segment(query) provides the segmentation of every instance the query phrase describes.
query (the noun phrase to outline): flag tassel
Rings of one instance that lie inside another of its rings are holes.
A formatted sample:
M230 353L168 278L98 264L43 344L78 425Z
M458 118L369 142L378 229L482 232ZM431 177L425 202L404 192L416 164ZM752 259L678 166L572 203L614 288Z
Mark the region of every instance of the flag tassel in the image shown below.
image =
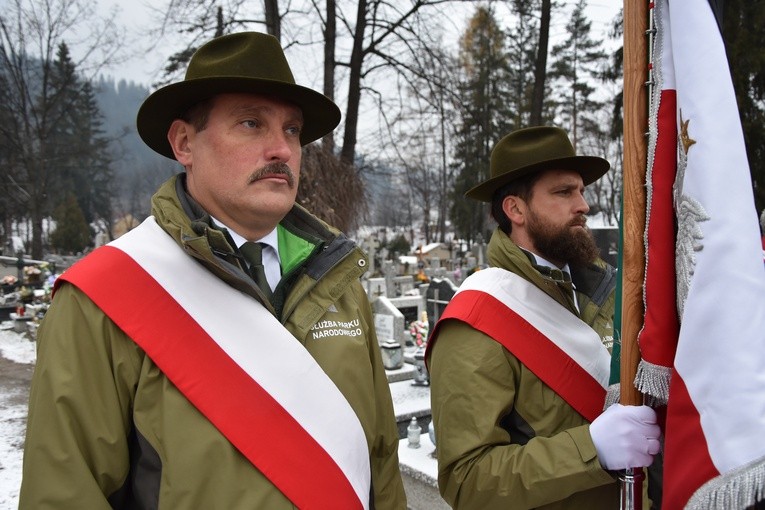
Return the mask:
M749 508L759 501L765 499L765 457L713 478L700 487L691 498L686 506L686 510L724 510L734 508Z
M638 365L635 383L638 390L644 394L646 404L654 407L666 405L668 401L670 384L672 371L671 367L663 366L651 363L643 359Z

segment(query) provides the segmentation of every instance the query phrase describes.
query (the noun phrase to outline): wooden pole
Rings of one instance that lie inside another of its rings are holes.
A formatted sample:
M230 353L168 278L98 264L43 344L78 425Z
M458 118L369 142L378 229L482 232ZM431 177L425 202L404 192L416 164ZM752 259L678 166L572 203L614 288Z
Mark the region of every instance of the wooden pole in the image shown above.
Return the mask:
M648 78L648 64L647 37L649 5L649 0L624 0L624 51L623 55L624 77L624 111L623 234L621 360L620 369L621 377L620 402L625 405L642 405L643 396L633 385L640 357L636 338L644 319L643 294L645 256L644 239L646 202L645 181L647 162L648 97L646 85Z
M642 405L644 396L633 386L640 357L637 341L638 333L643 324L644 312L642 289L644 281L645 253L644 242L646 199L645 185L647 162L648 97L646 84L648 80L648 52L647 35L649 15L649 0L624 0L624 28L623 63L624 69L624 148L623 193L622 313L620 377L620 402L624 405ZM629 468L620 474L620 510L641 510L642 506L644 471L639 468Z

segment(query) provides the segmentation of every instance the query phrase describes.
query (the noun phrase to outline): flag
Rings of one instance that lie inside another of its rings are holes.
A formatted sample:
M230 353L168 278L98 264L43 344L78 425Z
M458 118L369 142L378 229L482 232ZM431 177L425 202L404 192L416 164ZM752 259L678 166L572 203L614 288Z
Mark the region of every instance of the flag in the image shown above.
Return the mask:
M653 11L657 29L653 65L656 83L649 118L646 237L645 322L638 339L642 359L636 384L659 404L667 403L664 456L663 508L742 509L765 497L765 277L752 184L733 87L720 30L709 0L657 0Z

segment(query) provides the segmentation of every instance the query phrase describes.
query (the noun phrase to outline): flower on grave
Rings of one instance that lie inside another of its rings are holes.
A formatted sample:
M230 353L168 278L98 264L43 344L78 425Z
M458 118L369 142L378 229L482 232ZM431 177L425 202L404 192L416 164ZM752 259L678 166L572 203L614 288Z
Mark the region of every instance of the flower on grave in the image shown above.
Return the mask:
M414 343L419 347L424 347L427 341L429 329L429 324L426 310L423 311L419 320L410 322L409 333Z
M23 303L31 303L34 298L34 293L32 289L23 285L19 290L19 301Z
M12 275L7 275L2 278L1 284L6 285L13 285L17 283L18 279L16 276Z
M481 270L481 267L477 265L469 269L468 270L466 276L469 276Z
M25 281L29 283L36 283L40 281L42 274L41 270L35 266L25 266L23 270Z
M25 266L23 270L24 274L29 276L30 275L37 275L41 274L41 273L40 269L35 266Z

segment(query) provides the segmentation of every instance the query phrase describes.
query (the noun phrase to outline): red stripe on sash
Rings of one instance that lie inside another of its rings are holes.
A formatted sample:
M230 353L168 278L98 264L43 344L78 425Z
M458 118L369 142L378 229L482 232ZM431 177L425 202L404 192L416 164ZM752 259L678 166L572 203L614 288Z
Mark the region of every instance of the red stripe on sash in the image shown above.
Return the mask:
M132 339L139 345L166 376L207 419L291 501L300 509L361 509L362 505L353 488L332 458L277 401L232 360L179 304L134 260L117 248L106 246L100 248L65 272L60 279L68 281L82 290L95 303Z
M435 342L439 326L447 319L457 319L470 325L500 343L587 420L591 422L602 413L607 391L585 370L552 341L517 313L492 296L484 292L473 290L465 290L456 294L447 307L436 325L433 335L427 347L429 352Z

